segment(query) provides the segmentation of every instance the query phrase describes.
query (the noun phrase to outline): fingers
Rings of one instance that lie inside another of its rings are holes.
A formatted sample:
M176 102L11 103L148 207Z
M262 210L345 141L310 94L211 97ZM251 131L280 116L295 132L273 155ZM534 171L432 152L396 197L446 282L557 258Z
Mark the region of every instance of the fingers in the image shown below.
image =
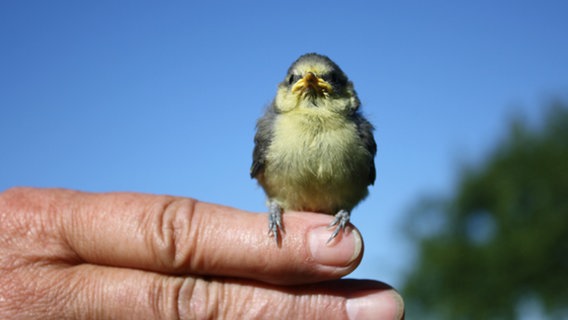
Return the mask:
M359 234L355 229L342 233L342 238L326 245L330 232L326 227L333 217L316 214L291 212L283 214L286 228L281 247L277 247L271 238L266 235L267 216L255 214L217 205L199 202L192 199L127 193L93 194L62 190L28 190L11 190L9 197L21 206L36 206L33 211L41 211L45 222L41 227L42 232L49 233L49 239L62 239L63 244L53 246L55 250L68 249L59 256L69 263L86 263L148 270L171 274L192 274L246 278L281 284L291 284L306 283L338 278L352 271L359 264L363 250L363 243ZM43 246L41 252L50 255L54 254Z
M43 314L68 318L109 319L210 319L214 318L233 319L401 319L404 308L400 296L390 287L380 282L360 280L337 280L329 282L299 287L278 287L266 284L228 279L212 279L208 281L200 279L162 275L150 272L108 267L100 267L87 264L63 269L49 268L34 272L30 275L33 285L23 296L27 297L27 303L19 304L23 308L11 311L22 317ZM58 283L51 283L55 278Z
M286 232L282 246L277 248L265 232L267 217L184 198L121 193L105 194L92 194L61 190L43 190L27 189L8 191L0 195L0 289L0 314L31 318L130 318L136 319L203 318L375 318L382 319L401 318L403 306L400 296L387 285L372 281L338 280L309 285L279 287L267 283L295 284L337 278L353 269L360 262L363 246L359 233L354 228L342 233L340 238L328 245L329 232L326 227L333 218L321 215L294 212L285 214ZM193 274L215 276L224 277L200 277Z

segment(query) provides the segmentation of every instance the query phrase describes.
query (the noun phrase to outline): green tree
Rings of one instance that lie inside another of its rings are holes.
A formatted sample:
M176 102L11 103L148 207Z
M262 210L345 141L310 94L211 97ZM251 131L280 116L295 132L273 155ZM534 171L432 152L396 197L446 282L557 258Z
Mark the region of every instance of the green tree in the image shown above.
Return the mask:
M568 104L557 101L548 106L543 124L531 126L519 119L512 121L508 135L482 164L463 169L454 194L448 197L426 197L419 201L409 213L406 226L410 236L417 244L418 254L416 262L409 274L403 292L408 308L408 317L420 319L520 319L529 306L538 306L545 315L554 319L568 319Z

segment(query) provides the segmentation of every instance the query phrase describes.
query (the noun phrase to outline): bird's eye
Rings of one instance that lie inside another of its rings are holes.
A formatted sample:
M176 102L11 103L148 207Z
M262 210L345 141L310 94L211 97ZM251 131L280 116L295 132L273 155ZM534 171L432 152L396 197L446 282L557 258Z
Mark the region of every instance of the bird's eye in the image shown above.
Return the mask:
M332 72L323 76L322 78L329 83L330 83L335 86L335 85L342 86L346 85L347 81L347 79L342 75L336 72Z
M295 82L297 78L294 74L290 74L292 75L289 75L288 80L288 84L291 85L294 83L295 83Z
M335 83L336 81L337 83L337 78L338 78L336 73L331 73L330 78L331 82Z
M337 81L337 74L333 72L331 73L323 74L322 79L329 83L336 83Z

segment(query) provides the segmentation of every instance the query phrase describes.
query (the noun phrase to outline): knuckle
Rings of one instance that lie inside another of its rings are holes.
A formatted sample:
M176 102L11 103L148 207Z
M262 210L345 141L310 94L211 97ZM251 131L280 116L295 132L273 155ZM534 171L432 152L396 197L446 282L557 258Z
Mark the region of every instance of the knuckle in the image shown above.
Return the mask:
M187 280L183 282L179 289L177 297L177 308L180 319L212 319L219 318L218 308L219 304L218 295L217 293L219 286L207 281L201 279L189 281Z
M154 253L162 266L175 272L186 271L192 257L195 253L197 242L196 230L198 229L199 222L197 218L195 208L197 201L193 199L167 197L158 205L156 214L150 214L155 218L151 223L155 230L151 233L150 245Z
M160 315L167 319L210 319L227 318L220 313L222 302L222 285L214 281L212 282L203 279L185 278L177 278L166 286L159 286L159 290L155 291L155 297L151 297L151 301L156 301L153 307L155 315Z
M202 278L191 283L191 288L181 286L178 297L178 307L180 318L185 319L273 319L293 319L299 305L295 305L294 295L283 295L280 290L271 290L266 287L259 287L243 281L217 278L213 282Z
M177 299L178 303L177 306L180 319L256 319L267 314L255 312L264 309L253 299L254 291L251 287L237 285L230 281L226 282L221 279L215 279L213 282L203 278L191 281L185 281L179 288Z

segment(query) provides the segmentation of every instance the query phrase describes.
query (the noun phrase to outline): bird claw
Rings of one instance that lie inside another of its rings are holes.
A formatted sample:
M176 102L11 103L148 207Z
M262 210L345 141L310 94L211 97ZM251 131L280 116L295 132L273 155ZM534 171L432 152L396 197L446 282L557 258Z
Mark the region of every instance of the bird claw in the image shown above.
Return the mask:
M279 240L279 231L284 232L284 228L282 222L282 209L279 205L274 202L270 202L269 204L268 227L269 225L268 235L274 237L278 246Z
M340 231L344 231L350 219L350 214L348 211L344 210L340 210L335 216L334 220L328 225L328 228L336 227L335 228L329 239L328 239L326 243L330 243L332 240L336 238Z
M268 205L269 212L268 215L268 235L273 237L277 245L280 243L280 232L284 233L285 231L282 221L282 208L278 204L271 200ZM329 243L338 236L340 232L344 231L346 227L350 220L350 212L346 210L340 210L335 216L334 220L328 225L328 228L335 228L330 237L326 243Z

